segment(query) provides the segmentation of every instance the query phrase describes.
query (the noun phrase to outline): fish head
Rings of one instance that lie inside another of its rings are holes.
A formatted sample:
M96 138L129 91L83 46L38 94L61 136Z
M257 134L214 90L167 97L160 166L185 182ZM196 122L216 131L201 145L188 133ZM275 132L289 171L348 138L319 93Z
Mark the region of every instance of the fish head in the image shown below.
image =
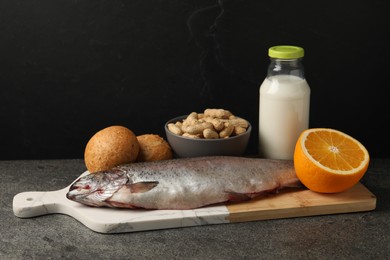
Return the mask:
M96 207L109 206L109 203L105 202L117 191L124 185L128 182L128 178L126 174L119 169L114 169L114 170L91 173L76 180L70 187L66 197L71 200L87 205Z

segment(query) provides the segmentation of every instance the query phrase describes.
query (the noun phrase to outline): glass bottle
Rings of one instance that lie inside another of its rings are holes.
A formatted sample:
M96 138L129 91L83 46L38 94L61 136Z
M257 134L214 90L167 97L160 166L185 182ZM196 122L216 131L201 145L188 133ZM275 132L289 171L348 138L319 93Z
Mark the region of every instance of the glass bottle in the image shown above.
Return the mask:
M268 52L270 59L270 63L268 67L267 75L260 87L259 92L260 96L259 101L259 152L262 157L274 159L293 159L296 142L301 132L309 127L310 92L310 88L304 76L304 69L302 61L304 56L304 49L297 46L282 45L271 47Z

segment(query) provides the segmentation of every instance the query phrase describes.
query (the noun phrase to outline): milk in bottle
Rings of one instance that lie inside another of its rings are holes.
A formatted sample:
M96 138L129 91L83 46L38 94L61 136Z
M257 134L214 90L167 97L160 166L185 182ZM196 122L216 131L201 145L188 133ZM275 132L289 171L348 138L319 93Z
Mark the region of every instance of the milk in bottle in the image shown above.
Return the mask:
M310 88L304 76L302 61L304 54L304 50L296 46L274 46L269 49L270 63L268 70L267 76L260 87L259 112L259 152L262 157L274 159L293 159L293 156L296 142L301 132L309 127L309 122Z

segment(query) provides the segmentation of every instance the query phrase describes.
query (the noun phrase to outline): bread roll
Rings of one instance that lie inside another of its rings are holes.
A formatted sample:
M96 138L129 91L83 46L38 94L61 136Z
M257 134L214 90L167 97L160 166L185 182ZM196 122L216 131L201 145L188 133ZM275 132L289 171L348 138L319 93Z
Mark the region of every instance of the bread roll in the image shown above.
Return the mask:
M173 155L172 150L168 142L158 135L154 134L145 134L143 135L137 136L137 138L140 148L138 156L136 161L140 162L145 161L154 161L172 159Z
M84 154L84 160L88 171L92 173L99 171L107 170L115 166L122 164L134 162L138 156L139 150L139 146L136 135L128 128L121 126L111 126L101 130L92 136L92 138L87 143Z

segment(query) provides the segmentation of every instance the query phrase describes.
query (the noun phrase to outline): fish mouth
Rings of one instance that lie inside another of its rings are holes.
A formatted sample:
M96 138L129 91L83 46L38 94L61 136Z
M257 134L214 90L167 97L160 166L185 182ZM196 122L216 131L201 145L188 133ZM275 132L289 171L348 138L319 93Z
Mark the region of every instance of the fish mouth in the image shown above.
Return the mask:
M82 178L80 178L74 182L70 187L68 193L67 191L66 197L71 200L76 200L77 198L84 197L90 194L91 192L91 186L82 181Z
M66 198L72 201L84 204L88 206L101 206L102 202L98 201L94 201L94 200L90 198L94 194L89 187L87 188L79 187L76 185L72 185L66 195Z
M80 190L76 188L73 188L69 190L66 195L66 198L71 200L75 200L81 196L80 191Z
M70 200L75 200L76 196L77 196L74 192L70 191L68 191L66 195L66 198Z

